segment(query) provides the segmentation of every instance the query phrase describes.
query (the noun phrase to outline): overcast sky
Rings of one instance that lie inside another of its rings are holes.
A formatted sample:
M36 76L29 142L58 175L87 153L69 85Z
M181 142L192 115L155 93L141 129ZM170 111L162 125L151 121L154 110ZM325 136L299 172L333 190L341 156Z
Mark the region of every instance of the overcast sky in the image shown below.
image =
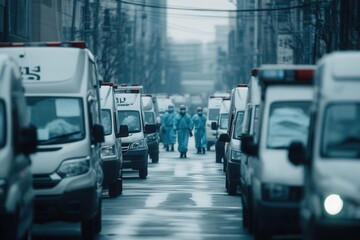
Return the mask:
M229 13L203 12L176 10L172 10L168 9L168 20L167 24L168 30L168 36L173 40L179 42L191 41L193 40L205 42L214 41L215 25L227 25L229 21L227 17ZM236 9L236 6L230 0L167 0L168 7L202 8L211 9ZM210 16L214 17L200 17L204 15Z

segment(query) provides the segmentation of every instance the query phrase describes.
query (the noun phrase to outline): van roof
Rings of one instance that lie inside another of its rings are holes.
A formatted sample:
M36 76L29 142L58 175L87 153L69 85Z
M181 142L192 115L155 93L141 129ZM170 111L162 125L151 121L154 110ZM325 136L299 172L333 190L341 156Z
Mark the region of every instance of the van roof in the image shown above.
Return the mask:
M233 89L231 93L231 102L232 108L234 107L237 109L245 109L246 102L248 90L248 87L237 87Z
M23 83L28 93L36 92L37 93L51 94L62 93L78 93L83 91L87 91L88 87L87 88L88 81L78 81L81 79L87 74L91 74L88 69L89 67L89 62L94 63L94 58L89 49L61 47L29 47L13 47L1 48L1 51L13 57L19 64L21 68Z
M360 85L360 70L359 66L360 60L360 53L357 51L346 51L344 52L335 52L325 56L319 61L317 70L316 75L315 85L318 91L322 93L316 96L324 97L330 99L359 99Z
M100 89L100 96L101 108L114 108L114 95L112 86L108 85L102 85Z
M153 111L154 109L154 105L152 99L152 97L150 96L144 96L144 95L141 97L142 101L142 106L144 111Z

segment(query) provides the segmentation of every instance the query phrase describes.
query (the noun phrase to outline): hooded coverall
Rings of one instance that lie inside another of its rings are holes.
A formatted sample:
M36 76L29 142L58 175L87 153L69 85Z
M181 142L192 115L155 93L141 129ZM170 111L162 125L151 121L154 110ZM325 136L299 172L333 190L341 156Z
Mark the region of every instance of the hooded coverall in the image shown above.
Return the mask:
M198 151L207 147L206 127L206 116L198 113L194 115L192 119L194 125L195 131L194 135L195 139L195 146Z
M188 150L188 143L190 130L191 132L193 128L193 123L191 117L188 113L184 113L186 114L177 114L176 118L175 119L175 129L178 133L178 150L181 154L185 154Z

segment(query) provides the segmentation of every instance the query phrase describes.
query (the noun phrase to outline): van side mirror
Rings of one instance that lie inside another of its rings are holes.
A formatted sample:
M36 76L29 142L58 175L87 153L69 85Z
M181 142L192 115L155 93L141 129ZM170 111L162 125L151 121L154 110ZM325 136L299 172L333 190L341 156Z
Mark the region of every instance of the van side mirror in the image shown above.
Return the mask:
M93 135L93 139L94 143L101 143L105 141L104 133L104 129L102 125L98 124L96 124L92 127Z
M291 163L297 166L298 165L304 164L306 161L306 152L305 147L303 143L298 141L295 141L290 144L288 153L288 157Z
M37 130L34 126L30 126L30 127L23 128L21 131L20 143L21 147L21 152L22 152L26 155L28 155L37 151Z
M219 140L221 142L230 142L230 137L228 133L224 133L220 134L218 141Z
M213 130L217 130L218 128L218 126L217 122L211 122L211 129Z
M155 133L157 131L156 124L146 124L145 127L145 133L148 134Z
M252 156L256 156L258 153L258 143L257 145L254 141L254 137L251 135L247 134L243 134L242 136L241 134L241 151L246 154Z
M119 130L116 135L117 138L122 137L127 137L129 136L129 132L128 127L127 125L120 125Z

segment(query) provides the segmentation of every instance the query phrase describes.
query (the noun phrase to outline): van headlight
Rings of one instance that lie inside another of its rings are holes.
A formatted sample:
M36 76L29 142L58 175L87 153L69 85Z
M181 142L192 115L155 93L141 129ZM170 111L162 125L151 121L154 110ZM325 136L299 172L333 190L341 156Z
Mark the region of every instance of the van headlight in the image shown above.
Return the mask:
M115 155L115 146L113 145L111 146L102 146L101 149L101 156L110 156Z
M57 171L56 170L57 174L63 178L71 177L80 175L84 174L88 172L90 168L90 159L88 158L80 158L82 159L67 160L61 163L61 164Z
M151 133L153 134L148 134L146 137L146 141L148 142L152 142L157 141L158 137L158 134L156 133Z
M331 194L326 197L324 201L324 208L327 213L331 215L335 215L339 214L342 210L344 205L344 203L342 199L339 195L335 194Z
M142 140L138 140L134 142L130 145L129 150L132 149L137 149L146 148L146 143L144 139L140 139Z
M267 183L269 184L263 184L262 187L262 196L264 200L273 201L284 201L288 200L289 196L289 186L284 185L280 184L271 184Z
M231 159L234 160L240 161L242 156L242 152L241 151L233 150L231 152Z

